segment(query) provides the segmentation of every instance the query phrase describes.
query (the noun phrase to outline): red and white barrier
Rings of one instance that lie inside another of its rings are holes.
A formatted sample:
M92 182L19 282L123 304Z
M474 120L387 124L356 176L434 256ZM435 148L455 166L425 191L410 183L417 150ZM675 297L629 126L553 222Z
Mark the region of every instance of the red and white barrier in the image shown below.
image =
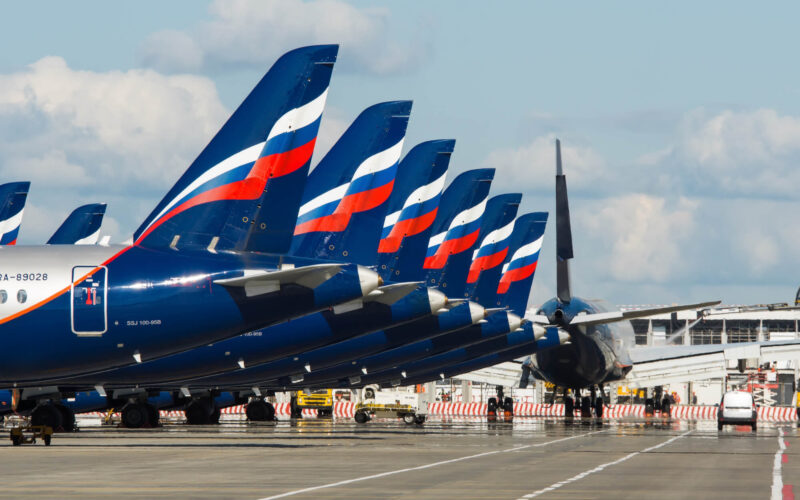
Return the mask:
M487 403L450 403L437 402L429 404L428 415L463 417L484 417L487 413ZM519 402L514 405L514 416L564 417L564 404L537 404L525 402ZM680 419L703 420L715 420L717 416L717 406L672 405L670 417ZM770 422L792 422L797 420L796 408L792 407L767 407L763 406L758 408L758 420ZM615 405L605 407L604 418L645 417L644 405ZM356 403L348 401L339 401L334 403L333 414L334 418L352 418L355 413ZM245 415L246 405L235 405L220 410L223 415ZM276 416L290 416L290 402L275 404ZM184 411L162 411L160 412L161 418L185 418ZM316 417L316 410L303 409L303 417ZM84 416L105 417L106 413L102 412L81 413ZM576 417L581 412L576 408ZM114 416L119 417L118 411Z

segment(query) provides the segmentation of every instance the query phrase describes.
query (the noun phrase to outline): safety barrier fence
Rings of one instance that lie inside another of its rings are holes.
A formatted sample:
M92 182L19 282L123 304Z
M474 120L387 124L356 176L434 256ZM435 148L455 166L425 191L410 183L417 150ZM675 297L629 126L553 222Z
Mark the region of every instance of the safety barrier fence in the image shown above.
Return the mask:
M437 416L478 417L487 416L487 403L446 403L436 402L429 405L427 414ZM514 404L514 416L564 417L564 404L539 404L520 402ZM717 406L672 405L670 413L671 418L698 420L715 420L717 416ZM792 407L772 407L760 406L758 410L758 420L772 422L797 421L796 409ZM623 405L608 405L604 407L604 418L645 417L645 405ZM353 418L357 403L342 401L334 403L333 418ZM244 415L246 405L235 405L220 410L223 415ZM276 403L275 408L277 416L290 416L290 403ZM175 410L168 411L161 410L161 416L167 418L184 418L184 412ZM303 409L303 417L316 417L316 410ZM91 416L106 416L101 411L82 415ZM580 416L580 411L576 407L575 416Z

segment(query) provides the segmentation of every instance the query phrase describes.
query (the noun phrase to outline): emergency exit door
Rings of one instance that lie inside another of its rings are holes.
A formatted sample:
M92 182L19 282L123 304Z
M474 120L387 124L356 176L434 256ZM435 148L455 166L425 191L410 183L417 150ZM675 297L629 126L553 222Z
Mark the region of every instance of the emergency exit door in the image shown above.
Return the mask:
M99 336L106 332L107 328L107 268L103 266L74 266L72 273L71 300L71 321L73 333L80 336Z

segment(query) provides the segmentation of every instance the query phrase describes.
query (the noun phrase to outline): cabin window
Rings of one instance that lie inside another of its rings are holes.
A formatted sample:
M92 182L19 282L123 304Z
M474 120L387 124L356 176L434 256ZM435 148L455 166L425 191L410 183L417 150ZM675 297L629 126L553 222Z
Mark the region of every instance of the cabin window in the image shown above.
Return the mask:
M6 290L0 290L0 304L2 304L6 302L8 297Z
M24 289L20 289L17 294L17 301L20 303L25 303L27 299L27 293Z

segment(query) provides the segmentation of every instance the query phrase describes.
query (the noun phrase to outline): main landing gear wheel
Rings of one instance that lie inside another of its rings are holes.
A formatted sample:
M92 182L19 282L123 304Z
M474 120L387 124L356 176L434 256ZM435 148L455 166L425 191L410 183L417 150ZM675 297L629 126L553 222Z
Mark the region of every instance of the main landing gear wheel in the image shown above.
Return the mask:
M581 397L581 418L587 418L591 417L591 402L590 398L586 397Z
M61 415L62 419L62 428L64 432L74 432L76 428L75 416L72 410L65 406L60 404L54 405Z
M185 408L186 423L189 425L202 425L210 423L210 417L208 409L205 405L197 401L192 401Z
M504 400L504 412L505 410L506 414L510 414L513 415L514 411L514 403L513 398L507 396Z
M574 409L575 403L572 397L568 396L564 398L565 417L570 418L574 418Z
M253 421L272 421L275 417L275 411L273 405L264 401L256 400L247 404L246 413L248 420Z
M298 407L297 400L297 396L292 396L290 403L290 419L299 419L303 418L302 413L302 409Z
M361 411L359 411L355 413L354 418L357 423L362 424L363 424L369 421L370 419L369 415L365 412Z
M55 405L48 403L36 407L31 414L31 425L36 426L48 426L54 429L58 429L62 427L63 423L63 418L61 413Z
M661 409L661 413L662 417L668 417L670 416L671 408L671 401L667 398L665 397L662 401Z
M498 409L497 400L494 396L488 399L487 408L487 417L489 420L493 420L497 418L497 411Z
M604 412L603 397L598 397L595 402L595 414L597 418L602 418Z
M148 411L145 405L140 403L128 403L122 410L121 414L123 426L127 428L141 428L147 426L149 423L149 418Z
M654 408L654 403L652 398L647 398L645 401L645 409L644 407L646 417L652 417L654 414L655 406Z
M151 427L156 427L160 425L160 413L158 409L154 406L150 404L144 404L148 415L148 422Z

